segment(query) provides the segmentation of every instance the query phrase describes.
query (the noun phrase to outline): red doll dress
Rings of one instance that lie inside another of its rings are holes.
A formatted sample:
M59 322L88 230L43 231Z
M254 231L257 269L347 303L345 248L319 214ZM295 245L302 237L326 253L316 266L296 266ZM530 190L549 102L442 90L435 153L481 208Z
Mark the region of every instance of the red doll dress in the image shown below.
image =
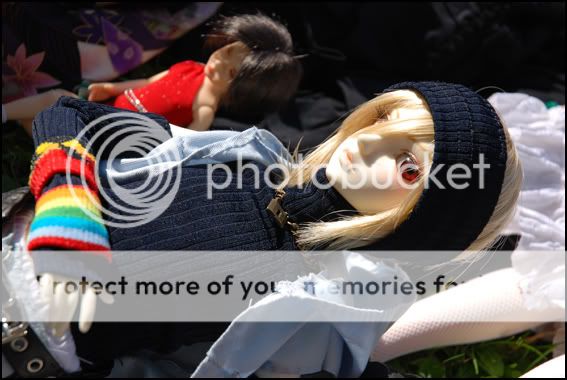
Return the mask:
M164 117L172 124L180 126L188 126L193 121L192 105L198 91L202 85L205 76L204 69L205 65L201 63L188 60L176 64L171 67L166 75L159 80L139 88L127 90L122 94L116 97L112 105L119 108L142 112L149 112L158 114Z

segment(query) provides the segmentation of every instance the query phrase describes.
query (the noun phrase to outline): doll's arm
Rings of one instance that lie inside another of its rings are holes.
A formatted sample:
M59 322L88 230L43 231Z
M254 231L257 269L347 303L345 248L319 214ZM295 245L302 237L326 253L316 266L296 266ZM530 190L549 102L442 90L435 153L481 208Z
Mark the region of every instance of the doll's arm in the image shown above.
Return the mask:
M97 102L106 100L119 95L129 89L134 89L142 87L159 80L167 74L169 70L166 70L146 79L138 79L114 83L110 82L96 83L91 84L88 88L89 92L88 100Z
M213 121L215 112L212 106L206 105L201 105L193 114L193 120L191 124L187 128L197 131L205 131L209 129Z
M40 290L43 298L49 306L50 320L58 323L51 324L57 335L64 333L76 309L80 305L81 330L86 331L90 326L96 305L96 297L92 297L90 287L81 298L78 293L66 293L60 284L66 284L68 278L80 279L85 273L81 266L83 262L107 266L111 260L108 234L103 224L98 206L100 202L94 169L94 156L85 150L85 143L75 139L79 132L90 120L88 111L84 113L65 105L68 98L63 98L56 106L40 112L34 120L33 134L35 149L35 154L29 181L31 190L36 200L35 215L32 221L28 238L28 249L33 259L36 272L40 276ZM83 186L77 172L71 170L70 184L66 176L67 171L82 164L81 154L86 154L83 172L87 179L87 185ZM84 251L73 255L67 254L65 250ZM75 149L75 154L71 153L70 147Z
M77 95L66 90L62 89L53 89L39 94L15 100L11 102L7 103L2 106L2 121L3 123L9 120L19 121L23 125L27 132L31 135L31 121L38 113L54 104L60 97L64 96L77 97Z
M98 148L104 145L106 149L110 149L122 140L115 138L94 144L91 138L106 138L100 131L112 124L114 131L125 130L118 134L122 138L132 132L130 123L116 123L117 119L106 117L116 112L116 108L102 104L64 97L59 100L55 106L41 112L34 120L33 134L35 151L29 183L31 191L36 199L35 217L32 222L28 244L28 248L39 273L59 273L70 277L84 272L84 265L89 263L89 268L96 268L97 272L107 270L111 260L109 236L103 221L100 206L98 172L96 172ZM155 114L146 114L145 117L153 120L170 134L169 125L165 119ZM79 255L66 254L64 250L84 251ZM90 130L78 137L87 125ZM128 120L126 116L121 116L119 120ZM50 252L44 253L47 248Z
M35 215L31 225L28 240L28 249L33 260L36 273L41 276L40 288L45 300L50 306L51 320L60 322L58 332L65 331L76 308L80 307L79 327L83 331L88 330L93 319L98 298L107 303L103 295L96 296L89 287L77 302L77 295L65 293L59 284L67 284L69 279L80 279L84 276L100 282L112 270L109 234L104 224L100 209L99 189L95 170L98 150L89 138L111 123L115 125L114 129L129 128L130 124L116 124L116 119L103 117L117 111L114 107L76 99L62 98L57 102L56 106L43 111L35 118L33 134L36 149L30 177L30 188L36 199ZM168 121L157 115L147 113L146 117L155 121L169 131ZM79 135L87 125L90 131L79 139ZM81 166L84 182L78 171ZM109 145L119 142L108 140Z
M514 269L508 268L487 274L451 289L418 301L382 336L372 354L372 360L384 362L403 355L435 347L472 343L511 335L539 325L543 321L560 318L564 312L562 309L544 310L529 310L524 306L522 294L518 285L521 277Z

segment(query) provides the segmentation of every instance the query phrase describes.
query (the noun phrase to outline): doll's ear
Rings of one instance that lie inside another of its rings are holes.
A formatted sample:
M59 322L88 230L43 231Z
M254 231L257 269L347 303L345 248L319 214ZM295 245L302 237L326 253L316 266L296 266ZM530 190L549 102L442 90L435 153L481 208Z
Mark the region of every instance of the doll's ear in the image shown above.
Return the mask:
M401 113L399 108L395 108L387 115L387 119L389 120L393 120L400 119Z
M423 110L421 109L399 108L394 108L388 115L388 120L407 119L415 118L420 117L421 114L422 116Z
M222 71L225 70L225 65L221 62L222 58L218 55L214 56L212 56L207 63L205 69L205 74L210 78L218 78L218 76L222 74L224 75Z

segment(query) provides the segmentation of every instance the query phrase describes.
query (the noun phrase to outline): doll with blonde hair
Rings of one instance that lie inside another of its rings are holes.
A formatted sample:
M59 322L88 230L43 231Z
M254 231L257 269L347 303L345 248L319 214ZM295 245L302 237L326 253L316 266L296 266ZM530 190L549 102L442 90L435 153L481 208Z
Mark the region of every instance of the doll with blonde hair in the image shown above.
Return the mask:
M34 139L37 149L29 184L37 204L28 239L28 247L42 286L53 286L53 277L81 278L84 262L112 265L112 250L308 250L331 249L380 250L428 250L481 251L491 246L512 215L520 188L522 173L514 146L494 109L478 94L463 86L436 82L406 82L394 86L357 108L329 139L291 168L290 175L275 189L250 170L239 172L235 178L224 172L215 172L213 179L226 187L215 187L210 200L205 190L211 179L205 165L180 165L181 187L172 204L156 218L134 228L106 227L104 212L96 220L82 211L100 208L99 194L104 193L107 200L128 201L96 181L76 182L77 172L61 174L62 162L78 160L68 149L71 142L90 121L117 110L105 105L64 98L54 107L40 114L35 120ZM117 357L134 349L130 340L106 342L112 335L106 326L103 334L97 334L97 323L90 330L97 298L89 296L66 304L73 309L81 304L80 329L84 334L74 334L80 356L94 362ZM145 331L143 343L136 341L136 348L158 346L179 347L185 334L167 334L168 342L160 332ZM74 149L88 154L87 179L97 176L93 168L99 152L84 150L92 133L80 141L72 141ZM46 299L51 308L64 303L57 296ZM116 327L122 336L138 334L121 325ZM145 179L135 178L125 186L136 189ZM169 125L163 118L153 115L153 119L169 131ZM71 197L69 187L89 196ZM64 255L68 249L83 251L78 255ZM121 209L108 205L113 213L120 215ZM266 167L258 164L262 174ZM56 250L45 254L44 249Z
M424 187L430 167L424 167L422 163L428 159L435 165L435 158L448 153L440 149L442 139L449 138L449 144L455 143L458 156L462 148L474 142L474 132L470 130L470 123L474 120L456 120L451 124L462 131L441 131L435 128L435 118L445 117L442 113L432 115L428 102L416 91L411 91L411 83L408 88L384 93L358 107L343 123L336 133L311 153L302 164L309 169L328 163L327 175L339 177L336 161L342 149L348 148L348 141L355 140L355 148L362 160L369 144L382 146L391 142L398 143L400 151L396 154L391 155L391 161L400 173L400 180L415 184L411 190L395 189L396 196L388 202L377 202L372 192L365 198L364 190L353 193L344 190L345 198L353 204L359 203L361 214L330 223L312 223L297 231L298 243L308 248L327 246L334 249L348 249L360 247L384 238L391 234L406 221L418 204L425 202ZM451 238L427 245L416 236L413 242L394 242L391 238L386 243L375 245L372 249L465 249L476 251L487 249L494 243L499 233L512 217L522 180L521 166L514 146L505 128L501 127L499 136L479 136L483 129L476 130L477 138L487 144L494 142L483 140L492 137L501 144L499 154L507 157L499 163L503 175L499 196L491 201L494 208L482 228L477 227L479 233L466 243L451 247ZM291 175L289 186L307 181L313 174L311 170L296 170ZM421 162L411 152L412 148L422 153ZM456 157L446 157L455 164L464 164ZM462 112L470 112L464 103ZM458 100L446 99L458 105ZM492 120L497 120L497 116L491 113ZM429 89L419 84L417 88ZM452 141L462 137L464 141ZM471 169L474 163L467 164ZM462 218L467 217L463 211ZM473 150L467 153L472 156Z

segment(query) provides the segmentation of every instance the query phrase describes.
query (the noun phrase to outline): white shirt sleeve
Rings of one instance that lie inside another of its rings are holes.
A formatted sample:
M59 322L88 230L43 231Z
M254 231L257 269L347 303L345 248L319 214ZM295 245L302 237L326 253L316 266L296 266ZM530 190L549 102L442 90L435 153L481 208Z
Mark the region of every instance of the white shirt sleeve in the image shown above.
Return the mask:
M198 132L187 128L180 127L170 123L170 127L172 135L172 137L189 135Z

